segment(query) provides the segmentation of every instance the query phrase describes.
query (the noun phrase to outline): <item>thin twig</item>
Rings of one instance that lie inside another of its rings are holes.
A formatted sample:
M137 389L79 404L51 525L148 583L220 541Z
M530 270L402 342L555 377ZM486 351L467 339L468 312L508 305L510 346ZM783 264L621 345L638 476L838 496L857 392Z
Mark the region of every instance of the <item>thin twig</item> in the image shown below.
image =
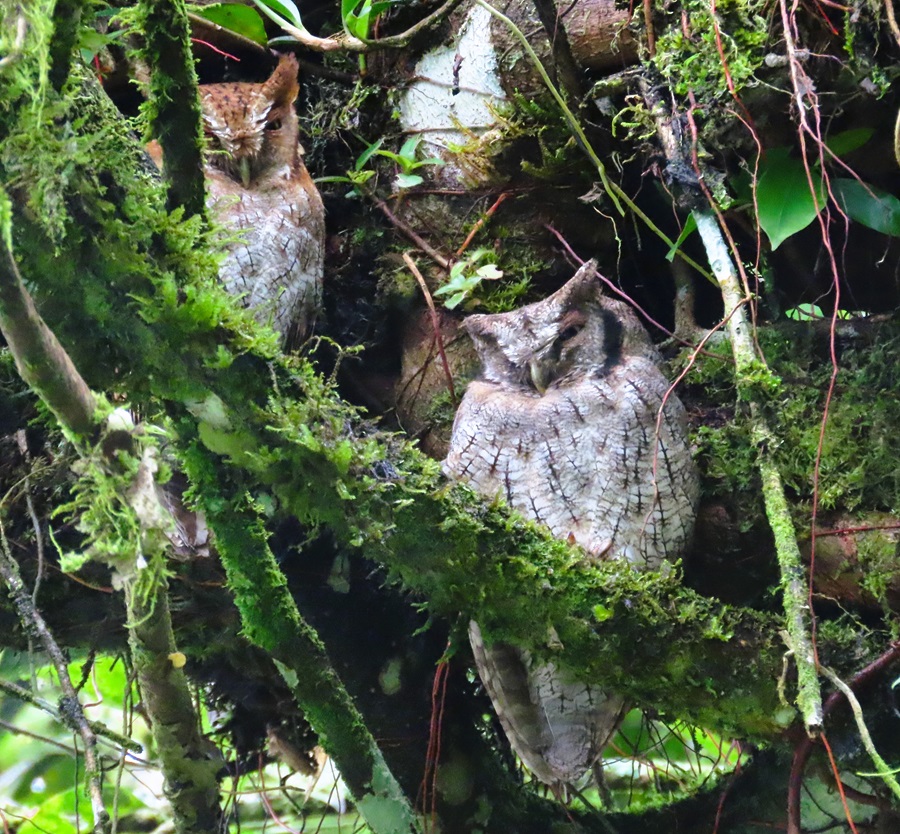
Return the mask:
M43 539L39 520L36 513L31 493L30 474L26 471L23 484L27 510L35 536L35 541L37 560L37 566L32 593L32 601L36 606L40 586L45 569ZM31 464L31 457L28 449L25 431L21 429L16 432L16 442L28 468Z
M806 764L813 750L814 740L805 736L797 746L794 752L788 784L787 811L787 834L800 834L801 804L801 789ZM894 643L888 651L853 676L849 682L850 689L857 690L875 676L900 658L900 643ZM826 700L823 707L823 716L829 716L845 696L840 690L835 690Z
M422 291L428 306L437 348L445 375L450 396L454 411L456 410L458 403L454 387L452 375L445 352L441 332L440 321L431 294L421 273L409 253L404 252L402 258L416 279Z
M900 28L898 25L893 4L893 0L884 0L884 3L887 20L892 33L898 45L900 45Z
M443 256L404 221L395 215L382 199L372 196L373 203L378 207L391 223L416 246L427 255L444 270L449 270L451 266L451 261Z
M887 764L877 751L875 747L865 722L861 706L851 688L835 674L833 670L823 665L819 669L845 697L850 705L863 744L874 764L878 775L888 786L895 795L900 799L900 786Z
M41 614L35 607L21 577L18 565L10 554L2 525L0 525L0 576L8 588L23 627L29 633L34 633L40 640L56 671L63 694L59 705L60 719L81 737L83 743L88 790L94 819L93 831L97 834L107 834L110 830L110 817L105 807L102 792L102 772L97 751L97 736L85 715L68 672L68 663Z
M47 713L58 720L63 720L56 706L32 693L31 691L12 682L0 679L0 690L37 708ZM90 727L97 736L106 738L112 743L122 748L138 754L144 752L141 744L109 728L101 722L95 721L89 721Z
M497 199L477 221L456 253L456 258L461 257L477 233L492 216L504 200L510 196L510 192L502 192Z

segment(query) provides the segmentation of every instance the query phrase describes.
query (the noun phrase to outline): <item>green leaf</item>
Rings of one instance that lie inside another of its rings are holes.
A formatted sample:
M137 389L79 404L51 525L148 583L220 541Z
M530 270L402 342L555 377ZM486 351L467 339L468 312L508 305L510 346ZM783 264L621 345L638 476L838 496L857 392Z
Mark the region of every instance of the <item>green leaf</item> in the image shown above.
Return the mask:
M676 254L688 236L696 230L696 222L693 214L689 214L681 232L666 255L666 260L672 262Z
M302 21L297 6L290 0L253 0L257 7L269 10L297 27L303 27Z
M457 292L444 302L445 308L451 310L455 309L466 297L467 293L465 292Z
M384 140L383 136L375 142L369 145L360 155L357 159L353 170L359 171L362 169L373 155L378 152Z
M826 145L832 153L839 157L847 154L867 143L874 133L874 128L862 127L844 131L826 139Z
M407 138L407 139L403 144L399 152L399 155L409 161L415 161L416 153L418 146L422 139L421 134L416 134Z
M885 191L850 178L837 178L832 180L832 191L839 206L851 219L874 230L888 235L900 237L900 200Z
M256 10L244 5L228 3L219 3L198 9L196 13L202 17L259 44L264 45L268 42L262 17Z
M399 189L404 189L411 188L420 184L424 181L422 176L413 174L401 173L396 176L395 183Z
M503 277L503 271L498 269L494 264L485 264L476 270L476 275L483 280L497 280Z
M768 237L774 251L784 240L807 226L814 220L825 201L821 183L817 182L815 172L813 178L817 192L814 200L802 161L789 156L789 148L772 149L760 166L760 174L757 185L757 203L759 224Z
M797 305L797 307L786 310L785 314L788 319L798 321L810 321L824 318L824 314L821 308L817 305L805 303Z

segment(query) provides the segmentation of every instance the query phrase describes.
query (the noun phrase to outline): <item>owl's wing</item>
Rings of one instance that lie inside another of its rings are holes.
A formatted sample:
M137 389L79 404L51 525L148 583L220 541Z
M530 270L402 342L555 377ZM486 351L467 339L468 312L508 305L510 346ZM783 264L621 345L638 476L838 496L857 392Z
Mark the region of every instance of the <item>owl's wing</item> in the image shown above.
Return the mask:
M614 416L606 420L608 431L595 433L586 456L597 470L591 489L594 497L589 506L590 530L582 544L598 557L622 559L640 569L659 569L662 562L680 557L691 536L698 494L696 473L689 446L683 405L673 396L666 398L669 384L655 365L644 358L632 358L601 384L609 402L614 405Z
M619 725L625 703L618 697L569 679L552 664L536 664L527 652L501 642L485 647L478 624L472 621L469 627L470 640L479 673L511 745L524 764L541 782L553 785L575 784L599 758L606 744Z

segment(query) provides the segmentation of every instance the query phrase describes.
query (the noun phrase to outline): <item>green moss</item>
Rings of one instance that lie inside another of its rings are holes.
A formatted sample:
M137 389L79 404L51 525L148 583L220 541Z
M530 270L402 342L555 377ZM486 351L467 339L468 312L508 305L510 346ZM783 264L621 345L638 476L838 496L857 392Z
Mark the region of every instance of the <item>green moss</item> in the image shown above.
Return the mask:
M677 95L686 96L692 92L699 100L702 108L711 116L708 106L730 95L728 83L729 79L737 92L753 80L754 73L763 63L768 36L768 21L765 15L766 5L762 0L727 0L715 4L715 19L709 3L693 0L679 5L684 17L682 25L664 27L657 41L653 62Z
M900 471L895 464L900 457L900 437L894 428L900 424L900 404L894 394L900 384L900 334L884 328L877 344L846 347L839 356L840 371L828 414L819 467L819 507L823 510L900 510ZM772 451L785 484L795 499L795 512L807 512L812 490L826 394L831 374L831 365L805 335L802 324L792 339L771 328L761 328L759 339L771 371L760 370L758 391L764 395L769 423L775 427L776 437ZM712 415L694 434L706 494L725 496L741 493L751 499L744 506L754 507L757 483L756 454L744 412L739 408ZM737 399L733 383L734 368L718 358L702 357L689 379L702 387L703 397L719 403Z

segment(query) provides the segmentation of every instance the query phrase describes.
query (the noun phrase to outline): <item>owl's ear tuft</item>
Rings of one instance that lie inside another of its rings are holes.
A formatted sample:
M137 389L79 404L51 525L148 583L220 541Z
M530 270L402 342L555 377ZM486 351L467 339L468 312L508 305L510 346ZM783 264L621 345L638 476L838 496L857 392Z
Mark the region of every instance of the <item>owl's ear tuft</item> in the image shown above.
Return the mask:
M585 262L556 294L557 301L570 306L577 306L589 301L600 293L596 275L597 261L592 259Z
M266 96L271 99L276 107L292 105L299 92L297 77L299 67L296 57L291 54L280 55L278 65L264 85L263 89Z

